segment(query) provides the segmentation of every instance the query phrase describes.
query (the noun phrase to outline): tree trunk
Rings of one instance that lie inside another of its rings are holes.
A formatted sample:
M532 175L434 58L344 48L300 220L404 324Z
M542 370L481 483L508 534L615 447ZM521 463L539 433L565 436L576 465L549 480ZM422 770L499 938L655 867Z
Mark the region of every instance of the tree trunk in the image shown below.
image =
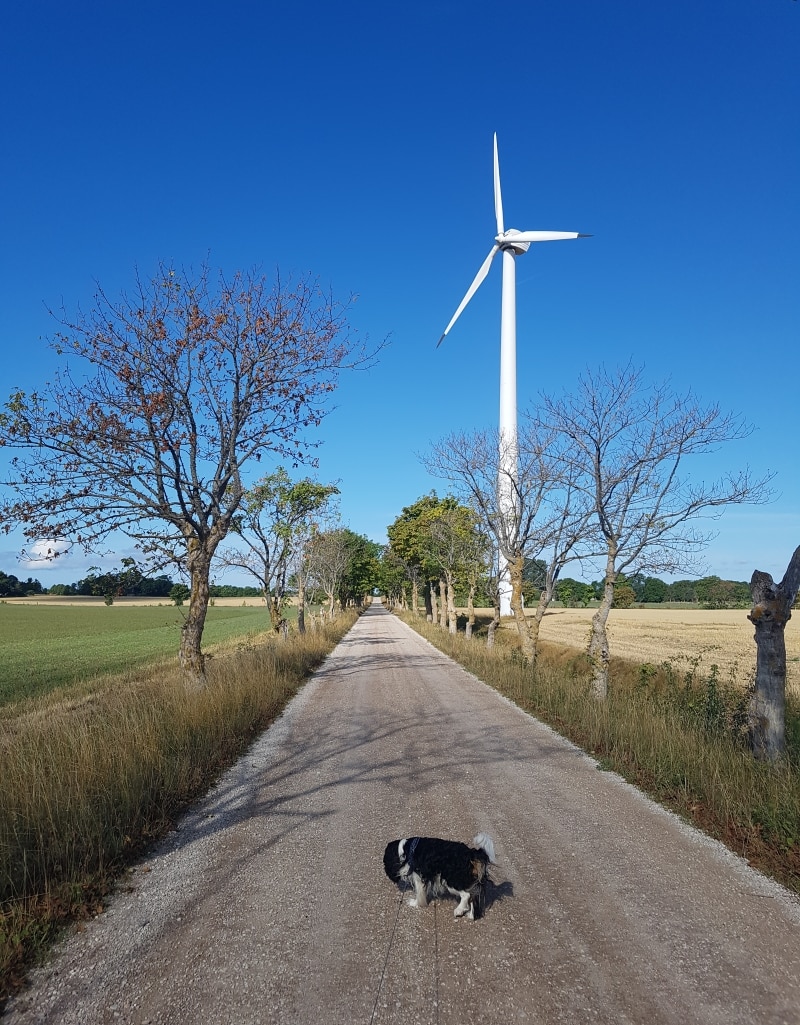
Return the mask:
M444 577L440 575L439 584L439 625L441 629L445 629L447 625L448 608L447 605L447 586Z
M616 577L613 559L609 557L604 585L603 598L592 620L591 631L588 651L592 672L591 686L594 697L602 702L607 698L608 691L610 658L607 631L607 622L614 597L614 584Z
M269 596L269 612L272 631L276 634L281 633L283 628L284 620L282 609L282 597L274 594Z
M446 582L447 604L447 616L449 633L454 636L457 632L457 616L455 603L454 586L452 575L448 574Z
M754 756L760 760L775 761L785 753L785 700L786 666L785 627L791 616L791 608L800 586L800 547L798 547L780 584L776 585L770 574L757 571L753 573L750 586L753 604L749 618L754 625L757 650L756 676L749 706L749 727Z
M297 575L297 593L298 611L297 615L298 631L300 635L304 635L306 631L305 622L305 580L302 573Z
M536 653L535 645L525 613L522 592L524 561L524 556L520 554L507 562L511 585L511 609L514 616L520 638L521 650L525 661L531 664L535 663Z
M472 583L469 588L467 607L467 621L465 630L466 638L471 639L475 622L475 618L474 597L476 589L476 585Z
M415 573L411 578L412 596L412 610L415 617L419 615L419 590L417 577Z
M534 650L534 660L538 651L538 640L540 632L541 623L546 610L552 599L552 591L549 595L544 588L540 594L533 616L528 621L530 631Z
M487 632L487 649L493 649L495 640L495 632L501 621L501 612L498 592L495 588L493 595L493 617L489 625Z
M431 580L425 590L426 618L427 622L437 623L437 608L435 590L435 583Z
M188 557L191 591L187 614L181 629L179 660L188 690L202 690L206 687L205 661L201 645L203 632L209 601L209 582L212 551L208 551L209 544L203 545L193 537L188 545Z

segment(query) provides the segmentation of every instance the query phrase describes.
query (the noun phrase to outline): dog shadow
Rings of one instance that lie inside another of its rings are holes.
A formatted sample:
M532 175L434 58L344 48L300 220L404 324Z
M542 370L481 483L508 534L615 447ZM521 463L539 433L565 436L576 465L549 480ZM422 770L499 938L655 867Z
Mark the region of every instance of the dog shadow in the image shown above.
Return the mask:
M497 883L488 877L486 888L484 908L484 913L494 905L514 896L513 882L507 880ZM414 890L413 884L405 880L394 882L400 894L413 896ZM439 897L434 900L450 900L450 897ZM457 898L452 898L454 904L458 902Z
M507 880L496 884L490 877L487 882L484 910L487 910L495 904L501 903L505 900L514 896L513 883Z

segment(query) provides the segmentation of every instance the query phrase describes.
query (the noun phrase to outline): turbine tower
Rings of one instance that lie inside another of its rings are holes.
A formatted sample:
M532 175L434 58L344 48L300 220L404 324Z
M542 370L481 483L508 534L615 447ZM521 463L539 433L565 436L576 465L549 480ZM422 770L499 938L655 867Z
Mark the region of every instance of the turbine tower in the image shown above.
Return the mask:
M502 253L502 297L501 302L499 450L497 497L501 520L507 533L512 532L516 521L515 510L518 469L516 361L516 320L515 265L516 257L525 254L533 243L577 238L589 236L573 232L539 231L522 231L504 228L497 141L496 132L494 138L494 193L497 234L491 250L437 344L440 345L488 274L492 261L498 252ZM501 615L509 615L511 590L506 559L500 555L500 583Z

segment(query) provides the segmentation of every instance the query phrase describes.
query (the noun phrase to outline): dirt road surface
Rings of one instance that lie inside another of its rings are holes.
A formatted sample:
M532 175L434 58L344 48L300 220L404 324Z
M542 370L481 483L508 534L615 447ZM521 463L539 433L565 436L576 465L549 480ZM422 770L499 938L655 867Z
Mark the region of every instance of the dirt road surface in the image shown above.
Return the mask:
M747 868L740 860L680 822L443 657L379 605L364 615L286 712L157 852L133 871L105 913L73 936L6 1013L12 1025L146 1025L248 1025L259 1022L301 1025L581 1023L800 1024L800 905L786 891ZM453 920L454 901L442 901L424 911L409 908L381 870L385 842L416 833L469 840L481 830L495 837L497 863L486 916L480 921Z

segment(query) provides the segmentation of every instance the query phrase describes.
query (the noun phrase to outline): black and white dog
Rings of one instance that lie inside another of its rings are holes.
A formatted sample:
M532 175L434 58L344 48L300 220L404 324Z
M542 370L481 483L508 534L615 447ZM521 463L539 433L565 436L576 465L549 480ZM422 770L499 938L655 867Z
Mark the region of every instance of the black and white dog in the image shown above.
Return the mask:
M399 885L407 883L413 886L416 894L406 902L412 907L425 908L431 899L448 895L459 897L459 903L454 912L454 917L480 918L484 912L489 865L494 863L494 846L491 837L480 833L474 838L472 847L460 842L428 837L411 837L393 841L386 846L384 857L384 868L387 876Z

